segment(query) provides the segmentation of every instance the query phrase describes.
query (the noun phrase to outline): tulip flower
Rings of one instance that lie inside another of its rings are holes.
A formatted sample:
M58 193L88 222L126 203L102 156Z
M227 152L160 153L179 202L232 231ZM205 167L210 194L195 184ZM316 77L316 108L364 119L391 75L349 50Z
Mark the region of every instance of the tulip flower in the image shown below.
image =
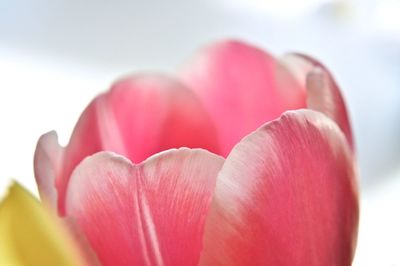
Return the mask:
M279 59L253 46L237 41L225 41L206 47L174 77L156 74L136 75L124 78L114 84L111 90L95 98L82 114L66 147L61 147L54 132L47 133L40 138L35 155L35 173L41 197L61 215L73 218L88 240L102 265L351 265L356 244L359 212L353 140L346 108L340 91L332 76L324 66L312 58L298 54L290 54Z

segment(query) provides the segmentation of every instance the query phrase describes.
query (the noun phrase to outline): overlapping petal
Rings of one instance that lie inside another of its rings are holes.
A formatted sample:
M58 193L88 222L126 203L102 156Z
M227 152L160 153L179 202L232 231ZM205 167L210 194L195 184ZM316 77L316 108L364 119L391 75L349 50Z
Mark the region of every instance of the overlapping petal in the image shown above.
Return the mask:
M266 122L279 117L281 113L287 110L302 108L306 106L304 87L298 83L286 67L269 54L257 48L238 41L225 41L210 46L205 49L186 66L181 76L184 82L195 91L208 110L216 126L223 156L227 156L233 147L245 136Z
M200 260L200 265L351 265L357 235L358 215L358 201L355 177L352 133L344 101L338 87L328 70L318 62L304 55L292 54L278 60L257 48L238 41L227 41L210 46L192 61L182 73L179 81L160 75L143 75L126 78L114 84L110 91L99 96L87 107L77 124L67 147L59 147L55 132L46 133L39 141L35 155L35 173L41 197L77 224L78 231L82 229L103 265L197 265ZM288 112L275 121L285 111L302 108L313 109ZM206 150L192 149L167 150L178 147L201 148ZM216 154L227 156L226 162Z
M124 158L106 152L100 153L86 159L77 167L72 176L68 189L66 201L66 213L75 219L84 232L103 265L197 265L202 247L202 239L206 215L208 211L215 185L217 174L225 159L203 150L178 149L180 150L170 150L152 157L140 164L135 165Z
M350 145L354 150L354 146L350 122L343 96L335 80L327 68L317 60L306 55L300 54L288 54L281 60L291 71L297 79L307 90L307 108L322 112L335 121L344 133Z
M57 176L60 170L60 165L62 161L64 150L58 143L58 138L56 132L52 131L41 136L38 142L34 157L34 169L36 181L41 198L45 201L48 206L52 207L53 210L57 210L57 195L56 182Z
M86 157L100 151L112 151L125 156L134 162L140 162L152 155L164 150L181 147L202 148L219 153L218 145L214 126L198 100L193 93L177 81L167 77L154 75L150 76L142 75L124 79L116 83L110 91L97 97L86 109L79 120L71 137L70 142L66 148L57 147L56 137L51 133L42 137L38 144L35 157L35 173L41 194L46 196L48 200L54 202L55 194L51 188L55 183L58 194L58 206L60 213L64 215L64 199L70 176L75 167Z
M299 110L286 113L279 119L265 125L244 139L236 146L228 157L218 176L214 198L206 223L201 265L351 265L357 236L358 216L358 202L353 155L343 134L334 122L321 113L308 110Z

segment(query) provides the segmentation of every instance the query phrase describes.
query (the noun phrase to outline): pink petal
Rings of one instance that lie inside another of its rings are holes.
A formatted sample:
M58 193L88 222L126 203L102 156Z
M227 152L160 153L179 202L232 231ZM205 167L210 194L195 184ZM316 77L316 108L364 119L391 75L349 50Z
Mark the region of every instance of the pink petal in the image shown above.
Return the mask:
M282 60L292 72L303 86L307 88L307 107L314 110L319 111L325 114L336 122L344 133L353 150L354 147L350 123L344 99L336 82L326 67L316 60L308 56L300 54L288 54Z
M216 133L214 127L200 102L194 94L180 83L174 79L160 76L144 76L130 79L126 79L119 82L114 85L109 95L109 99L112 110L115 117L115 123L119 126L119 130L123 144L127 148L126 152L120 151L119 153L125 155L134 162L140 162L152 155L158 152L172 148L182 147L197 148L203 148L218 153L218 149L216 139Z
M104 94L93 100L90 104L84 111L75 127L69 143L66 148L65 146L63 158L58 169L55 182L58 194L57 201L59 214L64 215L64 210L65 194L71 173L76 166L85 157L94 153L102 150L102 140L100 130L100 122L97 117L97 110L101 110L100 103L105 98Z
M283 112L287 110L305 107L305 92L285 66L275 59L269 54L255 47L236 41L227 41L212 45L199 54L183 72L182 78L186 84L196 92L210 113L214 122L217 126L219 141L224 156L228 155L232 148L245 136L266 122L276 118Z
M233 150L227 159L218 176L215 193L205 228L204 247L200 265L350 265L353 257L357 234L358 222L358 198L352 153L343 134L334 122L321 113L308 110L286 112L281 118L265 125L241 141Z
M51 169L53 175L50 179L38 172L37 177L40 186L52 187L55 175L58 194L58 206L60 214L64 214L64 203L65 193L72 171L85 157L104 150L115 152L125 156L135 162L140 162L153 154L172 148L184 147L197 148L203 148L218 153L215 129L196 96L177 81L163 76L145 76L141 75L124 79L116 83L110 91L97 97L84 111L75 128L65 152L59 170ZM43 164L39 157L35 164Z
M124 158L105 152L99 153L84 160L75 170L71 178L66 199L66 214L76 219L77 223L85 233L92 246L103 265L197 265L202 247L202 239L205 219L212 197L218 172L222 166L224 159L204 150L179 149L167 151L152 157L140 164L134 165Z
M35 176L41 198L48 204L55 209L57 209L57 191L55 185L57 173L59 166L61 160L63 155L63 149L58 143L58 138L56 132L52 131L41 136L37 144L34 157L34 168Z
M99 266L103 265L101 264L86 237L79 227L73 217L62 217L61 220L65 227L68 232L69 236L74 240L74 244L78 249L81 255L81 256L85 261L87 266Z
M50 207L49 209L53 211L57 211L57 203L56 176L57 171L59 171L60 163L62 160L64 152L64 148L59 145L57 133L54 130L41 136L37 144L34 157L34 166L35 176L42 202ZM61 220L75 244L78 247L80 255L87 265L101 265L92 250L84 235L71 219L70 216L62 219Z

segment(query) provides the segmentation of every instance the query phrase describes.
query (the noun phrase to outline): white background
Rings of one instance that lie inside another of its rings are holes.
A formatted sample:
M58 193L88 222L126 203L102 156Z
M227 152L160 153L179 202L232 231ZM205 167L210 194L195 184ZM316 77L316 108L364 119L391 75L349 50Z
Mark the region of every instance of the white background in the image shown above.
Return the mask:
M301 51L321 59L333 72L345 94L352 119L357 145L362 193L362 208L358 251L354 265L400 265L400 228L400 23L399 19L400 5L398 1L305 1L232 0L108 1L49 1L0 0L0 193L3 194L11 179L16 179L37 194L33 173L32 158L37 139L43 133L53 129L58 131L61 143L66 144L75 123L83 109L95 95L107 89L116 78L129 72L150 71L174 72L200 47L210 42L227 38L243 39L263 47L277 55L290 51Z

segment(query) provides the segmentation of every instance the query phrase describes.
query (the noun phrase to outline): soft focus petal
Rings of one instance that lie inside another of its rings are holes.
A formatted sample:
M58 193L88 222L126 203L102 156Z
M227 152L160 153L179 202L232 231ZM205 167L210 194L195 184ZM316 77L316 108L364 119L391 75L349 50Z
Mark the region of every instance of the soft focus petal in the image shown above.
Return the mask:
M116 83L110 91L97 97L86 109L77 124L63 155L63 159L58 169L48 167L54 165L46 154L47 150L46 145L39 144L37 154L35 162L36 174L41 193L43 190L53 198L55 193L47 193L54 183L54 177L56 173L56 184L58 195L58 205L60 213L64 215L64 199L70 176L75 167L87 156L100 151L112 151L125 156L134 162L140 162L153 154L168 149L178 147L203 148L218 153L217 141L214 127L196 96L177 81L163 76L146 76L142 75L124 79ZM40 165L46 165L45 169Z
M354 148L351 127L344 99L340 90L332 75L330 73L326 67L316 60L308 56L300 54L287 54L282 60L302 85L307 88L307 107L314 110L319 111L325 114L336 122L344 133L352 149Z
M41 265L69 265L73 266L86 265L84 260L75 246L73 240L67 233L58 220L44 209L42 205L25 190L22 187L15 183L10 189L8 194L4 200L0 202L0 265L15 266L25 266L30 265L34 266Z
M214 127L196 95L174 79L161 76L141 76L130 79L125 79L115 84L110 92L108 100L113 112L116 124L117 124L123 144L126 150L117 150L119 154L123 154L132 161L138 163L144 160L154 154L168 149L181 147L196 148L202 148L217 153L219 152L217 145L215 128ZM116 133L109 136L115 137ZM102 132L109 130L105 128ZM102 139L110 139L106 137Z
M103 265L197 265L202 247L202 239L205 220L215 186L216 176L223 163L224 159L204 150L179 149L167 151L152 157L140 164L134 165L124 158L105 152L99 153L84 160L76 169L71 178L66 200L66 213L75 219L84 232Z
M59 170L59 166L62 159L63 153L63 149L58 143L58 138L56 132L52 131L41 136L37 144L37 145L34 157L34 166L35 176L41 198L50 206L55 210L57 209L57 192L55 184L57 174Z
M227 156L235 144L248 134L266 122L276 118L283 112L287 110L305 107L305 92L289 71L269 54L257 48L238 41L227 41L212 45L199 54L184 70L182 78L186 84L196 92L210 113L216 126L223 156Z
M307 110L285 113L281 118L265 125L241 141L228 157L218 176L215 194L205 226L204 248L201 261L203 265L350 265L353 257L358 227L358 199L352 154L343 134L334 122L321 113Z

